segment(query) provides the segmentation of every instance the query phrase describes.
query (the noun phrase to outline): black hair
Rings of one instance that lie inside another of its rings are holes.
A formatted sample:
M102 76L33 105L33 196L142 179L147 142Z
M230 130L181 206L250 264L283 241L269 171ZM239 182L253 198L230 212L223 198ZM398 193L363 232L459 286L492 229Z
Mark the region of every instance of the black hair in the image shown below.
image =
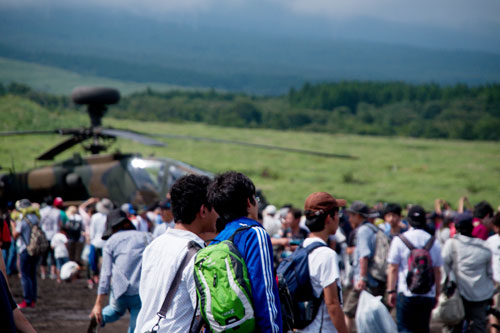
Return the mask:
M290 212L294 217L294 219L300 219L302 216L302 211L300 209L294 208L292 208L289 210L289 214Z
M306 211L304 212L306 216L306 226L308 227L311 232L318 232L322 231L325 227L325 222L328 215L332 216L332 218L336 216L334 215L338 212L339 208L335 207L330 210L317 215L312 212Z
M461 234L465 236L472 237L473 226L472 221L472 216L469 222L464 222L457 224L455 224L456 230Z
M53 199L52 195L48 195L43 198L43 201L46 205L51 206L53 204L54 198Z
M176 223L191 224L195 219L197 214L200 210L201 206L204 205L210 210L212 206L207 201L207 189L211 181L209 177L200 175L186 175L177 180L172 187L170 191L172 207L172 213Z
M474 208L474 217L481 219L485 218L489 213L490 218L491 217L492 217L494 213L494 211L491 205L486 201L481 201L481 202L475 205Z
M495 226L500 228L500 212L498 214L497 212L493 218L492 223Z
M401 216L402 211L402 207L399 204L395 203L388 203L384 210L384 216L389 213L392 213Z
M217 175L208 188L208 201L214 208L222 219L224 220L225 224L248 214L247 205L247 199L253 204L256 204L254 198L256 191L253 182L245 175L239 172L229 171L224 173Z

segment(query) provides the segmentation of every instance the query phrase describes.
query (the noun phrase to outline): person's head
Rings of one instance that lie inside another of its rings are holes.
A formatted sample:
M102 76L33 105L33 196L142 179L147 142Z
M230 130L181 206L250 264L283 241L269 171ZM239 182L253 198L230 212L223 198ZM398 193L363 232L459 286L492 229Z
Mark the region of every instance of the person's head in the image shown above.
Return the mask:
M461 234L465 236L472 237L473 225L473 216L468 212L458 214L455 218L455 227L457 231Z
M349 208L345 209L348 215L350 224L353 228L357 228L363 221L367 220L367 219L370 214L370 210L368 206L364 203L360 201L354 201Z
M422 207L418 205L412 205L408 212L407 218L410 225L411 226L415 229L426 229L427 221L426 213L423 207Z
M170 192L166 195L166 199L159 204L160 214L162 218L163 221L168 222L172 221L174 219L173 217L172 210L171 197Z
M286 227L289 227L293 229L298 228L301 220L302 214L301 210L295 208L291 208L287 213L285 219L285 223Z
M103 198L96 204L96 208L97 212L98 212L105 215L109 214L110 212L114 207L112 201L107 198Z
M75 215L78 211L77 207L73 205L69 206L66 210L66 214L67 216L71 216Z
M487 218L491 218L493 216L494 212L494 211L491 205L486 201L481 201L481 202L475 205L474 208L474 217L483 220Z
M494 227L496 233L500 234L500 212L499 212L497 213L496 213L492 220L492 221L493 229Z
M106 240L110 237L115 233L122 230L135 230L135 228L131 221L127 218L127 214L119 208L118 209L114 209L109 212L106 217L106 229L102 235L102 240Z
M53 195L48 195L44 197L43 201L45 205L50 206L52 205L54 200L52 196Z
M120 209L124 212L125 212L128 218L130 218L134 215L136 215L136 212L132 204L130 203L125 203L121 205Z
M400 205L396 203L388 203L384 210L384 220L388 222L391 226L395 226L398 225L401 219L401 215L402 209Z
M334 234L337 230L339 222L339 208L345 205L345 200L341 199L336 199L328 193L324 192L315 192L308 196L305 202L304 209L304 214L306 218L306 225L312 233L317 232L327 231L328 234Z
M241 217L249 217L255 220L258 220L258 203L255 194L255 187L252 181L245 175L239 172L230 171L216 176L214 180L210 185L208 189L208 201L222 218L225 224Z
M172 187L170 191L171 207L175 223L180 223L186 225L191 225L195 221L200 223L196 226L202 232L215 232L217 215L211 204L207 201L207 190L211 181L209 177L200 175L186 175L177 180Z
M53 206L57 208L62 209L63 207L63 203L64 205L63 199L60 197L56 197L53 201Z

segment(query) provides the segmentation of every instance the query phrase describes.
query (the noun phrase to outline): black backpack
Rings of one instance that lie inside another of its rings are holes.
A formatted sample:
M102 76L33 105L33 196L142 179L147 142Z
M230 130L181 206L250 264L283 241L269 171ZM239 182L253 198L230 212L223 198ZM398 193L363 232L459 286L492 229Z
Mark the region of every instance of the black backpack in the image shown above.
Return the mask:
M410 254L408 258L408 271L406 281L409 290L414 294L420 294L420 295L428 293L432 288L435 283L434 268L432 264L432 259L429 252L433 245L435 240L434 235L428 240L423 248L415 248L413 244L402 234L398 236L410 250Z
M282 261L277 269L279 294L281 305L283 325L283 331L287 332L294 328L303 329L313 321L317 314L320 305L323 299L323 293L319 298L314 297L313 290L310 279L308 260L308 255L317 248L323 246L328 246L320 242L315 242L304 248L301 244L292 255Z
M81 236L83 223L83 220L74 217L70 219L65 223L64 228L66 231L70 240L74 242L78 242Z

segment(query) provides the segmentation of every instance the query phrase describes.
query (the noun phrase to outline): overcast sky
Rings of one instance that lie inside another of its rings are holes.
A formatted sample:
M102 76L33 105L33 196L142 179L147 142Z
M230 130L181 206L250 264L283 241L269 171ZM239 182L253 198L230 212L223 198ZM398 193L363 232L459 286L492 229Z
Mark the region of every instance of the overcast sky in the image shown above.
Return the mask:
M263 10L273 9L279 11L288 11L298 15L337 19L355 19L361 17L369 17L383 20L451 27L469 26L489 24L496 25L500 23L500 0L383 0L85 0L86 5L92 3L102 6L118 7L137 13L149 15L165 15L183 13L201 14L205 11L217 8L231 9L236 12L250 7L255 8L261 6ZM78 0L1 0L0 5L7 6L42 6L49 7L57 4L74 5L80 6L84 1Z
M279 34L300 35L307 38L326 38L356 39L397 44L404 44L434 48L476 50L500 53L500 0L327 0L85 0L0 0L0 7L26 8L32 7L50 16L51 11L59 7L80 8L89 6L102 8L116 13L123 11L158 20L174 21L194 26L216 26L223 29L249 31Z

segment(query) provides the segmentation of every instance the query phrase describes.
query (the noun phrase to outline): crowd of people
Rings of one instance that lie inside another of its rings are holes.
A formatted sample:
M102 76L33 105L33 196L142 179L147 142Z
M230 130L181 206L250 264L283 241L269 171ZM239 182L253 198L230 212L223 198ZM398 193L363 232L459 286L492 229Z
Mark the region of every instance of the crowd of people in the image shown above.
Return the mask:
M126 311L130 312L129 332L183 332L207 330L217 331L235 327L249 327L258 332L281 332L288 329L282 291L277 274L281 263L294 256L297 249L314 247L307 256L308 275L314 298L318 300L312 311L313 315L301 332L355 332L357 309L362 291L382 297L384 305L394 312L399 332L429 332L432 313L444 288L454 284L462 300L465 314L460 322L442 329L455 332L496 332L499 322L492 309L499 309L498 288L500 284L500 214L487 202L483 201L472 206L465 197L461 198L455 211L445 200L436 199L433 212L415 204L404 208L396 203L380 203L372 207L360 201L347 202L323 191L308 195L302 208L285 205L279 209L271 204L259 212L259 200L253 182L241 172L227 172L212 178L190 174L179 179L164 200L154 207L138 208L129 203L117 206L107 198L91 198L77 206L66 206L62 198L48 198L41 205L25 199L17 201L2 216L0 228L5 275L20 275L24 298L15 306L4 279L0 279L2 299L19 319L19 309L35 307L37 300L37 279L54 279L59 283L85 277L89 289L97 289L96 302L90 313L89 332L96 332L99 328L120 318ZM232 268L234 275L245 275L247 287L229 277L231 285L241 287L236 293L243 300L245 316L238 319L236 313L222 324L216 317L209 288L232 274L229 266L225 277L213 276L209 282L200 272L203 261L197 255L214 245L228 243L244 264L244 268ZM48 244L47 249L40 254L31 248L37 227L43 232ZM414 272L416 254L428 260L429 272ZM18 322L29 325L23 316Z

